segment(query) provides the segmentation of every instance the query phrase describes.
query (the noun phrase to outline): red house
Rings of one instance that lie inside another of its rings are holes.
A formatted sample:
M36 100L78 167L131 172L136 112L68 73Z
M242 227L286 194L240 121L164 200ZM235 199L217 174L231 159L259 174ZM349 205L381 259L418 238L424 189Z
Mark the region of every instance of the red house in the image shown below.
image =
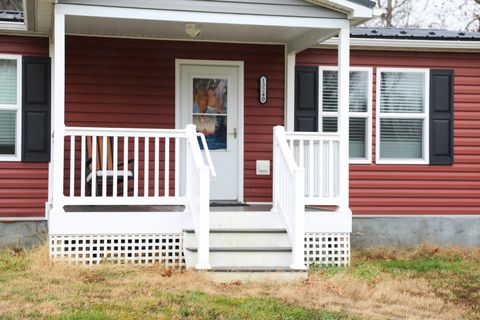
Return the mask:
M135 3L105 0L59 0L54 4L41 0L34 6L27 6L20 18L18 13L0 23L0 80L3 88L0 94L0 214L5 242L31 242L27 228L41 229L47 223L51 258L92 265L108 259L121 262L178 264L204 269L255 271L286 269L303 270L310 264L347 265L350 258L350 235L359 246L414 245L424 241L445 244L478 245L480 193L476 106L480 101L477 85L480 78L480 35L436 31L351 28L370 19L377 12L370 0L212 1L189 0Z

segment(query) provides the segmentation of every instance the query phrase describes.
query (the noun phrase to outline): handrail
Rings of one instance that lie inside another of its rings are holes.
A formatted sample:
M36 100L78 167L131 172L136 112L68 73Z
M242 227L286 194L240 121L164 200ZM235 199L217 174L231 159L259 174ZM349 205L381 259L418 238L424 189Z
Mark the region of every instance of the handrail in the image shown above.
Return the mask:
M285 157L285 161L287 162L288 168L292 174L297 167L297 166L293 157L289 149L288 145L285 138L285 132L283 128L275 127L274 130L276 130L275 133L274 138L280 150L282 155Z
M285 132L286 139L288 140L293 139L298 140L302 139L305 140L326 141L340 141L340 135L336 134L328 133L306 132Z
M273 163L274 167L273 184L273 211L277 211L281 213L285 221L288 234L292 244L292 262L290 266L293 269L305 269L304 254L304 231L305 233L304 220L305 207L304 200L304 180L305 172L303 168L298 167L291 151L286 142L285 129L281 126L274 127L273 144Z
M135 137L153 137L157 136L180 137L185 137L186 133L185 129L160 129L128 128L106 128L84 127L65 127L65 135L93 135L91 134L100 135L104 134L113 137L120 137L124 136Z
M191 124L186 126L187 143L186 180L186 189L187 205L191 213L193 219L194 229L197 239L197 260L195 268L203 270L211 268L209 262L209 243L210 221L210 181L211 169L204 162L198 141L198 137L195 125Z
M200 139L205 153L208 165L210 169L211 177L214 178L216 177L216 173L207 143L205 137L203 133L198 132L197 135Z

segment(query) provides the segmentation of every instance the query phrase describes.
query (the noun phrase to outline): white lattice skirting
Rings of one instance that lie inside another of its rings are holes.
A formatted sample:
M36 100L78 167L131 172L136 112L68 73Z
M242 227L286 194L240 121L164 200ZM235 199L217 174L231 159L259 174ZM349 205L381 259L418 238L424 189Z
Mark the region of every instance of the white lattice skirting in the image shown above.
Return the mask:
M350 233L306 233L305 238L305 262L307 266L316 265L343 266L348 266L350 263Z
M159 263L163 264L167 267L184 267L185 264L183 256L183 238L182 234L142 234L138 235L50 235L49 239L50 243L50 255L52 259L57 260L66 261L74 264L91 265L99 264L103 262L135 264L152 264Z
M57 261L66 261L74 264L89 265L95 265L103 262L133 264L141 264L145 265L159 263L163 264L167 267L185 267L183 252L183 234L138 234L136 235L50 235L49 240L51 258ZM350 261L350 233L305 233L305 262L307 266L316 265L349 266Z

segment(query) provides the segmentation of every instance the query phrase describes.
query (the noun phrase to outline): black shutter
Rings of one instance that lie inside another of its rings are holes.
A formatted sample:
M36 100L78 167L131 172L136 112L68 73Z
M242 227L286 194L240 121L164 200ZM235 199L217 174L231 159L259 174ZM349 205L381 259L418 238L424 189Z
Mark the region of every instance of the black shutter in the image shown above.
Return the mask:
M27 162L50 162L50 141L51 103L50 58L46 57L22 57L22 72L22 161Z
M454 83L454 74L453 70L431 70L430 73L430 164L439 165L452 165L454 161Z
M296 67L295 78L295 131L318 132L318 75L319 77L318 67Z

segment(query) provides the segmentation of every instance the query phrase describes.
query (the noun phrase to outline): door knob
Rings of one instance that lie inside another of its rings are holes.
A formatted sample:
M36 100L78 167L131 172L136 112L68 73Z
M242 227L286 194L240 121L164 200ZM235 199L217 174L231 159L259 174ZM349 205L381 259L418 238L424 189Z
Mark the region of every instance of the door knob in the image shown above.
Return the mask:
M237 139L237 128L234 128L233 132L229 133L229 135L233 135L235 139L236 137Z

